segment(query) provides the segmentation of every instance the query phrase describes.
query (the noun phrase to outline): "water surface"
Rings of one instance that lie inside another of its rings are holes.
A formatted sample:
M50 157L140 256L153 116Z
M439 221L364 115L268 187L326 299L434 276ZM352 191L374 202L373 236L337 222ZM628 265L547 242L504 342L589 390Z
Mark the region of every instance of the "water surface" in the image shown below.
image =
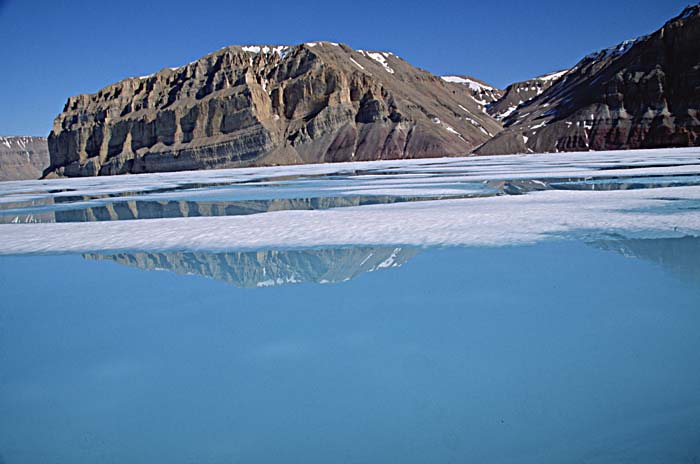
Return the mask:
M700 463L700 303L700 158L694 150L615 154L467 159L224 171L0 184L0 290L0 463L210 463L327 462L652 463Z

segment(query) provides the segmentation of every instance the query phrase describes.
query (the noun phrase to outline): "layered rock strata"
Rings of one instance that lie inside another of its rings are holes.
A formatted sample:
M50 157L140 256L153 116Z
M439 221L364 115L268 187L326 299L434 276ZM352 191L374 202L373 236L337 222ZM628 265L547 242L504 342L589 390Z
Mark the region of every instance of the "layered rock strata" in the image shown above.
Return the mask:
M250 166L466 155L501 129L500 123L488 117L470 95L454 91L450 84L427 72L414 67L394 54L383 52L356 51L345 45L325 41L291 46L229 46L179 68L166 68L152 75L126 79L106 87L95 94L71 97L56 120L48 141L51 159L46 176L85 176Z

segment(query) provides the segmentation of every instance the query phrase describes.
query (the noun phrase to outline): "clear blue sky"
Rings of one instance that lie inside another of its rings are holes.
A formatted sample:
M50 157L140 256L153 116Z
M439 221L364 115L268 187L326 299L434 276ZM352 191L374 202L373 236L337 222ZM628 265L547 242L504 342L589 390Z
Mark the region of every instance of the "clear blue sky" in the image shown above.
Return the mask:
M125 77L147 74L166 67L179 66L226 45L259 43L292 44L317 40L341 41L355 48L391 50L413 64L437 74L467 73L501 87L515 81L571 66L587 53L654 30L689 4L689 0L591 0L583 2L552 0L521 2L513 0L471 1L466 0L394 1L243 1L122 0L118 1L0 0L0 135L46 135L69 95L92 92Z

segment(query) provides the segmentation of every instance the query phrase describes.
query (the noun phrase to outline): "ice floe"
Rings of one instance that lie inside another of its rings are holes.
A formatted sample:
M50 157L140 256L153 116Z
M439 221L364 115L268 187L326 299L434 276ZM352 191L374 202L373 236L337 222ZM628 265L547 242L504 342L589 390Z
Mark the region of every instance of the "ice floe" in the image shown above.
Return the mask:
M554 238L574 238L597 239L616 238L700 236L700 214L696 211L664 210L678 200L700 202L700 186L641 190L591 191L543 191L523 195L364 206L316 211L280 211L247 216L215 217L199 217L110 222L0 225L0 254L139 250L154 251L177 250L241 250L356 245L434 246L463 245L491 246L532 243Z
M664 237L700 236L700 148L614 152L598 152L364 162L264 168L254 168L0 183L0 204L30 204L38 199L87 196L97 202L116 201L111 195L130 192L126 199L160 200L170 198L196 199L233 189L231 195L240 197L261 195L295 198L302 191L306 196L341 195L463 195L475 193L475 197L372 205L318 210L294 210L267 212L245 216L184 217L103 222L0 224L0 254L143 250L247 250L263 248L296 248L355 245L422 246L447 245L504 245L535 242L555 238ZM522 194L479 196L479 182L497 183L504 181L534 185L559 184L551 190L524 189ZM627 182L635 188L598 189L597 184ZM567 187L568 178L577 179L578 190ZM589 190L580 188L588 179L592 182Z

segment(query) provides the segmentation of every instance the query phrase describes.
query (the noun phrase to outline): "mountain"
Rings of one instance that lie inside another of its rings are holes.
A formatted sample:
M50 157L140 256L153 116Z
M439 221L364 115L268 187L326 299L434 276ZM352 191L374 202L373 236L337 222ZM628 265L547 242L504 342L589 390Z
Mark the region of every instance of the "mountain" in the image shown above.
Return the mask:
M686 8L680 15L672 19L656 32L588 55L539 95L520 105L504 120L505 130L475 151L481 155L510 153L602 150L694 146L700 145L700 32L700 4Z
M220 253L193 252L153 253L125 253L109 255L91 254L84 255L85 259L102 260L109 260L125 265L147 270L166 270L184 275L198 275L215 279L240 287L249 288L304 283L336 283L350 280L361 274L388 268L400 267L417 254L420 250L411 248L380 248L360 247L350 248L299 250L274 250Z
M448 75L441 77L444 81L456 85L456 88L468 93L482 109L502 98L504 94L503 90L494 87L480 80L470 76L462 75Z
M125 79L95 93L70 97L48 136L50 162L44 176L84 176L253 166L451 156L668 147L700 145L700 4L688 7L656 32L588 55L571 68L513 84L501 90L466 74L437 77L413 66L391 52L357 50L333 42L312 42L291 46L228 46L179 68L166 68L151 75Z
M487 106L487 112L492 116L498 120L503 120L515 111L518 106L540 95L569 70L563 70L533 78L528 80L511 84L505 90L501 92L501 96Z
M0 136L0 181L34 179L40 178L44 169L49 165L49 155L47 141L45 137L24 136Z
M456 91L452 84L413 66L392 53L354 50L345 45L328 42L314 42L293 46L229 46L179 68L167 68L148 76L129 78L108 86L94 94L85 94L69 98L48 139L51 163L45 172L46 176L84 176L248 166L465 155L500 131L501 125L484 113L469 94Z

